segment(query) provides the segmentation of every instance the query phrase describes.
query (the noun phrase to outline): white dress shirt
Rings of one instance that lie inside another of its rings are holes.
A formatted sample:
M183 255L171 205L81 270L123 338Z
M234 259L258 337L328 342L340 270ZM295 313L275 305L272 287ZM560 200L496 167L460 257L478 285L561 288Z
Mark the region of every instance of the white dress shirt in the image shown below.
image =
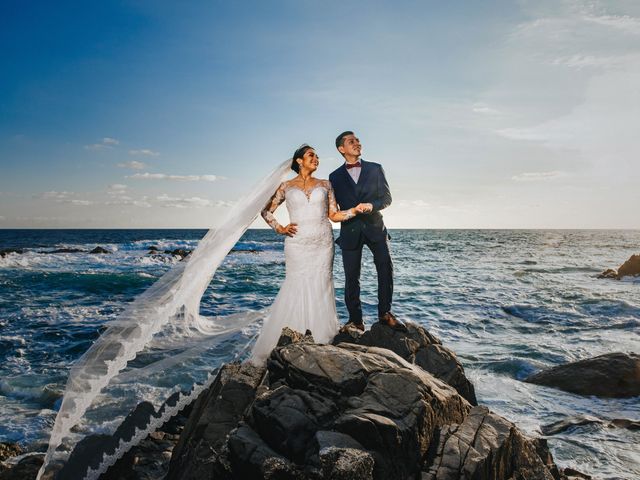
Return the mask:
M357 185L361 171L361 167L352 167L354 168L347 169L347 171ZM349 164L345 162L345 166Z

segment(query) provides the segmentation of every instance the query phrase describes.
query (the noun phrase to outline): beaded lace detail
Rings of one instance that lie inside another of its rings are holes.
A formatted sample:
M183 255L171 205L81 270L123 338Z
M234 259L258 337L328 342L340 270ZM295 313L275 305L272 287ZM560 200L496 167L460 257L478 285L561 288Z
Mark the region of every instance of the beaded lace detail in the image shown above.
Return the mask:
M352 218L356 215L350 210L343 211L339 210L331 183L327 180L319 180L311 187L307 189L303 189L288 182L284 182L280 185L263 210L261 214L265 221L276 231L281 227L274 215L274 213L278 206L290 197L292 191L300 191L305 197L310 207L312 203L312 196L316 190L324 191L322 208L318 208L318 204L314 202L312 208L314 213L321 214L335 222L342 222ZM292 223L296 223L295 217L299 216L296 211L292 216L292 209L288 207ZM305 204L301 204L299 208L304 208ZM304 217L306 217L308 212L305 212Z

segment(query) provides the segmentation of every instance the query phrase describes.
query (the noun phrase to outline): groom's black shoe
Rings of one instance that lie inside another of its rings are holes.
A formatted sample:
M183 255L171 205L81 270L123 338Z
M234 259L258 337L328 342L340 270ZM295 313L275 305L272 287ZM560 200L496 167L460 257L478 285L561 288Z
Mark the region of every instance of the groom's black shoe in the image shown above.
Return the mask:
M360 323L348 322L340 328L339 332L342 333L347 333L349 329L356 329L361 331L364 332L365 328L363 323Z
M401 321L397 319L393 313L387 312L379 317L379 323L386 325L390 327L395 330L406 332L408 331L406 325Z

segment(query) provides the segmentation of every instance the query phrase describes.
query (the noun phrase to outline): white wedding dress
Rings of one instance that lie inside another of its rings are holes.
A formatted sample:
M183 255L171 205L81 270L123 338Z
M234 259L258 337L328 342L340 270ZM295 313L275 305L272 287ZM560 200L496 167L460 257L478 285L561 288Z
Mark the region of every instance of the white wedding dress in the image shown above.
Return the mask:
M261 332L253 348L250 359L254 364L263 364L276 344L284 327L288 327L299 332L311 331L315 341L319 343L329 343L339 331L339 323L337 318L333 280L334 239L329 215L337 213L345 220L353 216L347 212L338 212L332 187L329 181L321 180L307 192L287 181L281 184L268 206L263 210L262 215L275 230L278 225L272 212L285 200L291 223L297 224L297 233L292 237L286 237L284 245L286 277L263 325Z

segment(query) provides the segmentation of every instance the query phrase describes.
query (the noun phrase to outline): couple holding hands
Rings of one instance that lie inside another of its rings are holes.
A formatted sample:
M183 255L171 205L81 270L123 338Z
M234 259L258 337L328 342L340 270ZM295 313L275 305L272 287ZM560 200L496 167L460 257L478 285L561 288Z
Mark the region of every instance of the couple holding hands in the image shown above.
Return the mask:
M285 279L264 323L251 355L251 361L258 364L263 363L274 348L284 326L303 332L310 330L318 343L329 343L340 329L336 311L333 277L334 242L331 221L341 223L340 236L336 242L341 248L345 279L345 301L350 320L341 329L354 328L363 331L364 327L360 297L360 279L362 252L365 245L372 251L378 278L378 321L396 329L405 330L406 326L391 313L393 286L393 268L389 247L389 237L380 211L389 206L392 200L382 165L360 159L362 146L353 131L345 131L336 138L336 147L346 162L331 173L328 180L317 179L313 175L319 164L319 157L311 146L303 145L294 152L291 168L298 176L281 184L262 211L262 217L277 233L285 235ZM279 224L273 213L285 200L291 223L285 226Z

